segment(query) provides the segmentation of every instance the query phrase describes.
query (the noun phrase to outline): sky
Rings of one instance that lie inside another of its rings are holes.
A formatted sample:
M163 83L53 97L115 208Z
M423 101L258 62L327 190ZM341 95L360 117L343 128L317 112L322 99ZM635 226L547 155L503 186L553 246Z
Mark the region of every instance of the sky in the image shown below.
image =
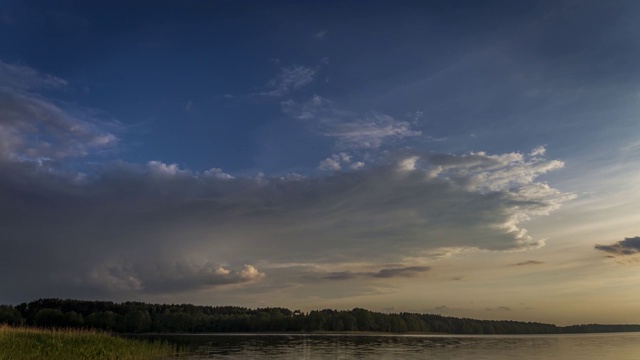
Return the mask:
M435 313L449 316L548 322L561 325L587 323L640 323L640 26L638 1L321 1L6 1L0 6L0 284L0 303L15 304L43 297L258 307L279 306L302 310L367 308L374 311Z

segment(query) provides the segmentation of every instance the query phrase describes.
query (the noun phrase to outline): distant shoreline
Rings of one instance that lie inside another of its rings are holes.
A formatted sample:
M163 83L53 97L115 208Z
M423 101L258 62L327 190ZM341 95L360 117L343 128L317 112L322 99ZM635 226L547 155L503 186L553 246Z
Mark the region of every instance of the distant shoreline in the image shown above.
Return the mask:
M418 313L379 313L360 308L348 310L323 309L306 312L277 307L252 309L238 306L200 306L188 304L149 304L141 302L129 302L117 303L106 301L90 301L50 298L15 305L0 305L0 323L56 328L87 328L107 331L120 334L175 335L209 334L316 335L334 335L357 336L390 334L443 336L454 335L505 335L640 332L640 325L630 324L587 324L564 326L542 323L507 320L483 320Z

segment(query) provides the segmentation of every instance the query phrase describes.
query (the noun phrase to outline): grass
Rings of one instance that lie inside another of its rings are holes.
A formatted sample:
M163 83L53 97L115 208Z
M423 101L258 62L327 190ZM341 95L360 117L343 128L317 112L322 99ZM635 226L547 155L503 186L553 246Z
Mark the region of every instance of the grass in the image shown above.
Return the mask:
M117 337L105 332L93 330L61 329L47 329L28 327L12 327L0 324L0 360L97 360L144 360L167 359L176 356L176 348L166 343L142 341Z

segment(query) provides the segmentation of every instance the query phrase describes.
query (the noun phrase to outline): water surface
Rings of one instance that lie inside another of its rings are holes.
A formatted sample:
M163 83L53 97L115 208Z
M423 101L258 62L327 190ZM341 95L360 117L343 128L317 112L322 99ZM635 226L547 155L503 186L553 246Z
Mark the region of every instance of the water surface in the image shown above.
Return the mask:
M521 360L538 359L599 359L636 360L640 359L640 333L616 333L608 334L526 335L501 336L497 335L460 336L418 335L287 334L250 334L145 336L149 338L168 340L181 346L189 353L187 359L222 359L226 360L247 359L276 359L285 360L314 359L321 360L354 359L401 360L424 359L488 360L515 359Z

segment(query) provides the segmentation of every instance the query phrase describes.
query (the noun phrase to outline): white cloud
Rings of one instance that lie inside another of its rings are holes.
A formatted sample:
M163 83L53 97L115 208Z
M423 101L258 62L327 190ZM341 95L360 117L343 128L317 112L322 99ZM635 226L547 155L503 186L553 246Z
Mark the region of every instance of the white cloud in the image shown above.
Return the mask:
M546 150L544 146L540 145L541 146L538 146L531 151L529 155L532 156L544 156L546 152Z
M355 170L364 167L364 162L356 162L352 163L353 156L345 152L341 152L332 155L324 160L320 161L318 168L320 170L325 170L336 171L341 170L344 166L348 166L350 169Z
M175 175L179 173L185 173L185 171L179 169L178 164L172 164L168 165L159 161L150 161L146 164L151 173L155 174L164 175Z
M419 158L419 156L411 156L407 158L402 160L398 162L398 168L403 171L412 171L416 169L416 164Z
M233 176L229 174L224 172L222 169L218 168L211 168L211 169L204 171L203 174L204 176L208 176L217 178L222 179L231 179L235 178Z
M339 160L337 160L331 157L329 157L319 162L318 169L321 170L325 170L336 171L341 170L341 166Z

